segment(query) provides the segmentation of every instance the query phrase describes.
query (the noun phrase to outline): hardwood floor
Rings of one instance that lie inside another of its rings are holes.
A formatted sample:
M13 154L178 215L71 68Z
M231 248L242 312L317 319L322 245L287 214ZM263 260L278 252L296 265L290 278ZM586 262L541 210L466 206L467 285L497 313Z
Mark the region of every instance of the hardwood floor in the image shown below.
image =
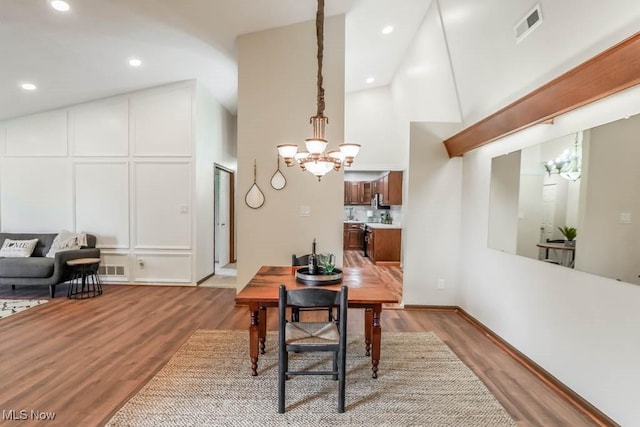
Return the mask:
M161 368L196 329L245 329L249 322L247 307L234 307L235 290L197 287L181 287L104 285L104 295L90 300L72 300L62 297L0 321L0 410L6 415L11 410L56 412L56 420L45 425L76 426L101 426ZM476 328L452 311L398 309L382 311L382 330L400 332L433 331L478 375L520 426L588 426L593 424L493 343ZM0 298L47 298L48 288L19 288L14 291L8 286L0 286ZM363 325L363 310L349 310L349 330L361 332ZM277 312L268 310L268 329L275 330ZM22 425L43 425L43 421L27 420ZM0 418L0 425L15 425L16 422ZM250 364L248 359L246 366L239 367L249 374ZM58 294L64 295L64 285ZM384 371L384 359L379 368ZM386 278L398 273L389 272Z
M383 279L384 285L394 293L398 300L402 302L402 292L403 286L402 269L397 266L375 266L370 259L362 255L362 251L350 250L345 250L343 263L344 267L365 268L375 268ZM383 305L385 309L395 309L402 308L402 303L398 304L385 304Z

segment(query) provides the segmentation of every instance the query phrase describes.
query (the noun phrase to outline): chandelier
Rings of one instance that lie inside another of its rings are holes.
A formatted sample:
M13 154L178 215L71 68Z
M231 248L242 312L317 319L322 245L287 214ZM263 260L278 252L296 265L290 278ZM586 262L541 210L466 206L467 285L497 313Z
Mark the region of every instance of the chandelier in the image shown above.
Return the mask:
M299 151L297 144L282 144L277 146L279 155L283 158L287 166L298 164L301 168L315 175L319 182L322 177L332 170L339 171L342 166L349 167L360 150L360 145L355 143L344 143L339 145L339 149L326 152L328 142L325 136L325 127L328 122L328 117L324 116L325 105L322 70L323 52L324 6L324 0L318 0L318 7L316 15L317 59L318 66L317 71L317 113L309 119L313 129L313 136L305 140L305 150Z
M550 176L553 173L558 173L561 177L574 182L578 180L581 176L581 154L579 150L578 133L576 133L573 150L572 152L568 149L567 149L554 159L549 161L544 164L545 169Z

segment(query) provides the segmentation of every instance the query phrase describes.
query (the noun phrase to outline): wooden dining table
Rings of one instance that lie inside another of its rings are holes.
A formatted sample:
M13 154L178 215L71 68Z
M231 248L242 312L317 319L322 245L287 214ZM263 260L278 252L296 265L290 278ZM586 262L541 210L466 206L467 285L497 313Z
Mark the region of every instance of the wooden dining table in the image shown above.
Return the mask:
M295 269L289 266L262 266L251 280L237 295L235 299L236 304L248 306L250 318L249 330L250 342L251 375L257 375L258 363L258 355L265 354L267 307L278 307L279 284L284 284L288 290L306 288L310 286L297 282L295 275ZM380 350L382 329L381 324L381 315L383 304L388 303L399 303L398 299L391 290L384 285L384 281L378 275L374 269L358 268L344 268L342 282L338 284L322 286L327 289L338 290L345 284L348 288L348 308L360 308L365 310L364 332L365 344L365 354L371 357L372 369L372 378L377 378L380 359Z

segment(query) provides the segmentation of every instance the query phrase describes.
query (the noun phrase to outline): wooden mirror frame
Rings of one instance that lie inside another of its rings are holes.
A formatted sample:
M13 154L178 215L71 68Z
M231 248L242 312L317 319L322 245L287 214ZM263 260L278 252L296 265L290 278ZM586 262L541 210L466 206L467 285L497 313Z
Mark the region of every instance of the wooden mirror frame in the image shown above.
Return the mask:
M498 139L536 124L553 121L554 117L634 86L640 83L640 31L632 36L592 58L493 114L467 128L443 142L450 158L462 155L467 152Z

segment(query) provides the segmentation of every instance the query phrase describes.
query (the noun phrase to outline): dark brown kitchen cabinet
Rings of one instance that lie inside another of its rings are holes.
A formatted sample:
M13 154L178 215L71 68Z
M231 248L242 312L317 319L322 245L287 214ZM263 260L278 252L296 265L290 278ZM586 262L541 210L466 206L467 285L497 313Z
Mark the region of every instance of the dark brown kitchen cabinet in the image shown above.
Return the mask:
M347 181L344 183L345 187L345 202L344 200L345 205L354 205L358 199L358 182L349 182Z
M386 205L402 205L402 171L391 171L376 181L374 187L377 190L374 192L381 194L382 197L381 204Z
M401 229L377 229L367 228L367 255L374 264L381 265L399 265L400 261L401 245Z
M345 192L344 201L344 205L369 205L371 202L371 182L344 181L344 194Z
M363 231L360 223L344 223L343 242L343 248L346 250L362 250Z
M371 183L369 182L361 182L360 185L361 197L361 201L363 205L367 205L371 204L372 193L371 188Z

